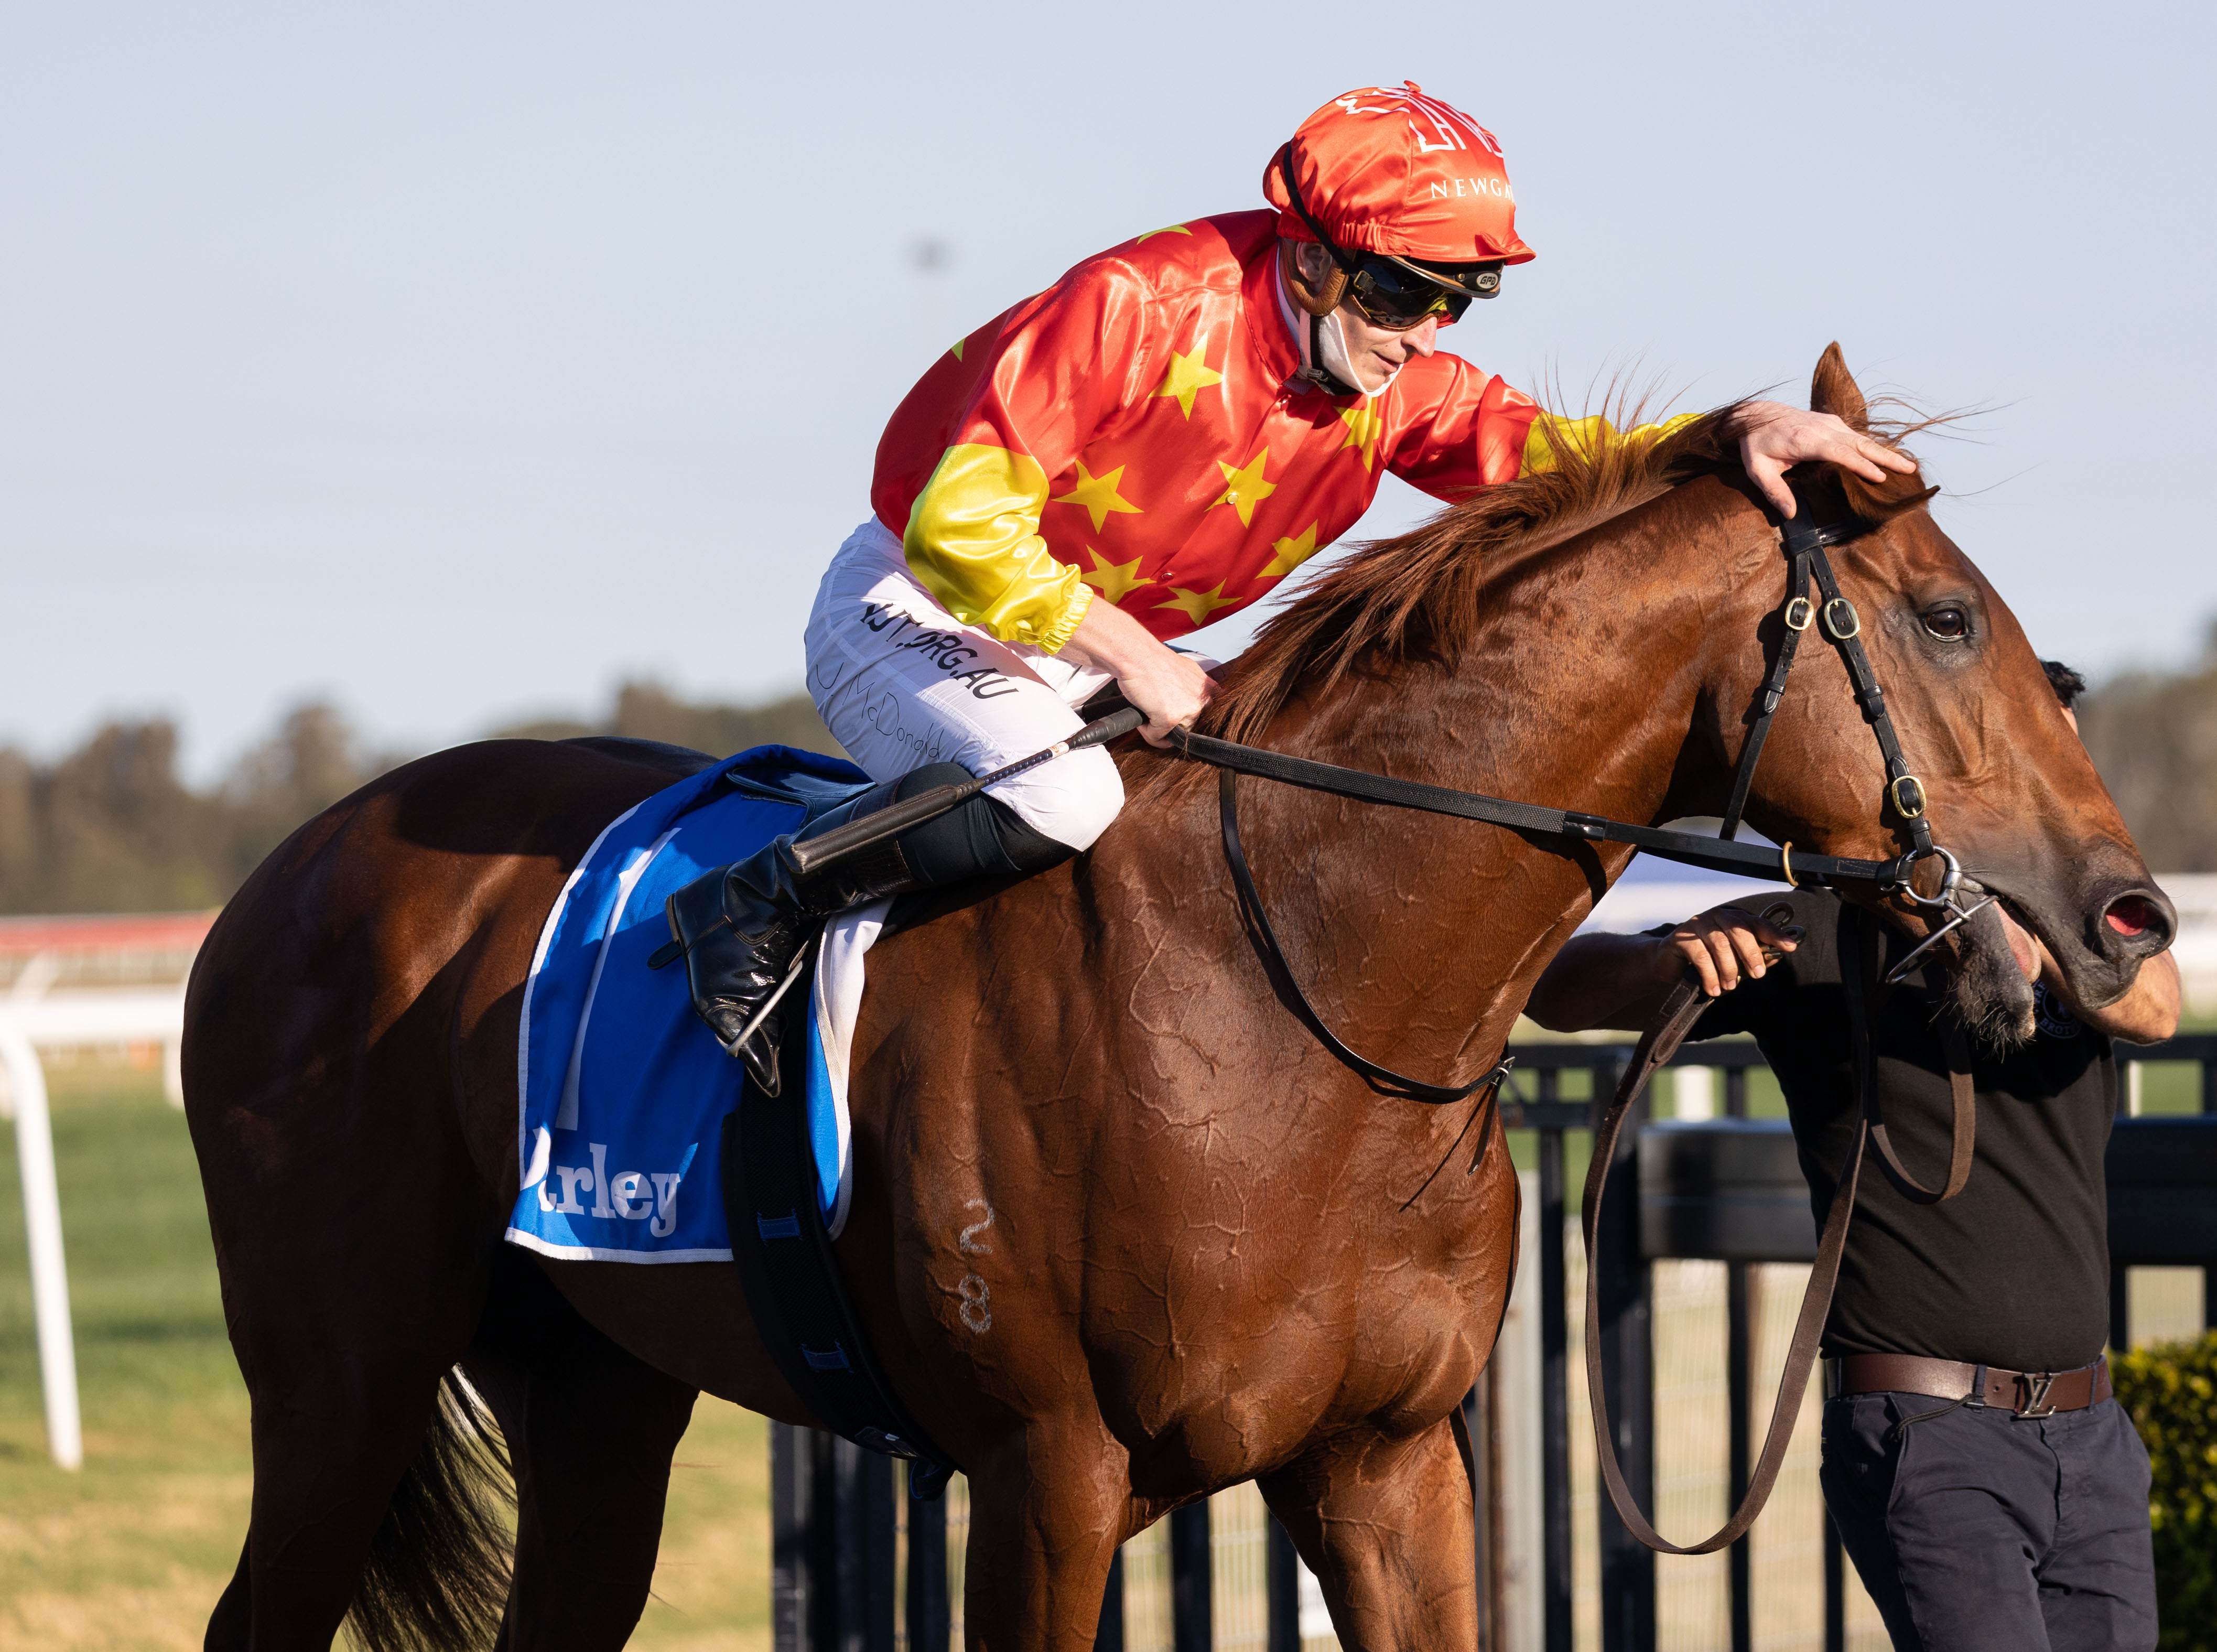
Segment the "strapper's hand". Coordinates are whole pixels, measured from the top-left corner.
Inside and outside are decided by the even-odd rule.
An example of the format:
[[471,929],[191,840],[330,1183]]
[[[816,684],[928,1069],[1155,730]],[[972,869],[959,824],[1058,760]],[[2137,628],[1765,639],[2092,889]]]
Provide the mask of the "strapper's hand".
[[1656,952],[1658,976],[1675,981],[1690,965],[1708,996],[1717,997],[1737,987],[1744,977],[1762,978],[1770,962],[1795,950],[1802,932],[1797,928],[1782,928],[1738,906],[1727,904],[1714,907],[1680,925],[1670,936],[1658,938]]

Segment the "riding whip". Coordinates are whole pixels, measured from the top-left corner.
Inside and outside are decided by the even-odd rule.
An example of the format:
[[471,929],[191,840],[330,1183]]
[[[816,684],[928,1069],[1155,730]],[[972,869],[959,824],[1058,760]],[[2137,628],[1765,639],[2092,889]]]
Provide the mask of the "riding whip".
[[1069,752],[1103,744],[1138,729],[1147,720],[1146,712],[1129,707],[1085,725],[1068,739],[985,775],[960,783],[932,788],[846,825],[793,844],[789,852],[795,871],[805,876],[951,811],[993,784],[1016,777]]

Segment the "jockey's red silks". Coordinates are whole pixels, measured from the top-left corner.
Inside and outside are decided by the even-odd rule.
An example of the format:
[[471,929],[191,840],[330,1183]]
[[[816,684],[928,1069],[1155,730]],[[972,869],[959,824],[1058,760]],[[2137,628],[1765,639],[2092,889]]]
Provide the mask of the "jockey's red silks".
[[[1609,439],[1605,423],[1549,419],[1545,439],[1531,433],[1541,410],[1528,396],[1447,352],[1410,360],[1380,394],[1334,398],[1294,377],[1302,361],[1276,261],[1281,232],[1313,239],[1288,213],[1257,211],[1199,219],[1152,231],[1087,260],[951,347],[915,386],[886,428],[877,452],[871,503],[878,520],[901,539],[910,570],[950,615],[1004,641],[1059,650],[1096,598],[1107,598],[1166,640],[1253,603],[1359,520],[1387,470],[1446,501],[1549,463],[1552,443]],[[1410,89],[1350,94],[1310,117],[1294,142],[1297,177],[1318,220],[1347,246],[1450,261],[1527,260],[1496,145],[1473,121]]]

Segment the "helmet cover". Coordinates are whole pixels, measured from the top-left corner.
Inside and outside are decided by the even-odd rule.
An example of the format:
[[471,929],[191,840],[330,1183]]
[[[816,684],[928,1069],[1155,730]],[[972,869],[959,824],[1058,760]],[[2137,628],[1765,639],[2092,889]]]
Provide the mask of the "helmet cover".
[[[1290,161],[1303,205],[1340,248],[1430,263],[1457,264],[1493,261],[1521,264],[1536,256],[1514,229],[1515,200],[1498,141],[1469,116],[1407,83],[1398,89],[1362,88],[1331,101],[1304,121],[1292,139]],[[1281,171],[1281,145],[1265,167],[1264,196],[1279,210],[1279,233],[1295,241],[1317,239],[1292,204]]]

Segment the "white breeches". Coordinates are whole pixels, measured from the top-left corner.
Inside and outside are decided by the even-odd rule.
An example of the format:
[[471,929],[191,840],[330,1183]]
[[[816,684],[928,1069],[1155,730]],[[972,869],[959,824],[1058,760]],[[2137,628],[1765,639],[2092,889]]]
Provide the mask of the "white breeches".
[[[1065,739],[1084,725],[1076,708],[1111,681],[1108,677],[1031,647],[1005,643],[949,616],[909,571],[899,538],[872,517],[849,535],[824,574],[805,636],[809,691],[831,733],[873,780],[888,781],[930,763],[954,761],[975,775],[987,772]],[[1090,847],[1121,808],[1124,795],[1117,769],[1105,751],[1095,748],[1070,752],[989,789],[1035,830],[1078,851]]]

